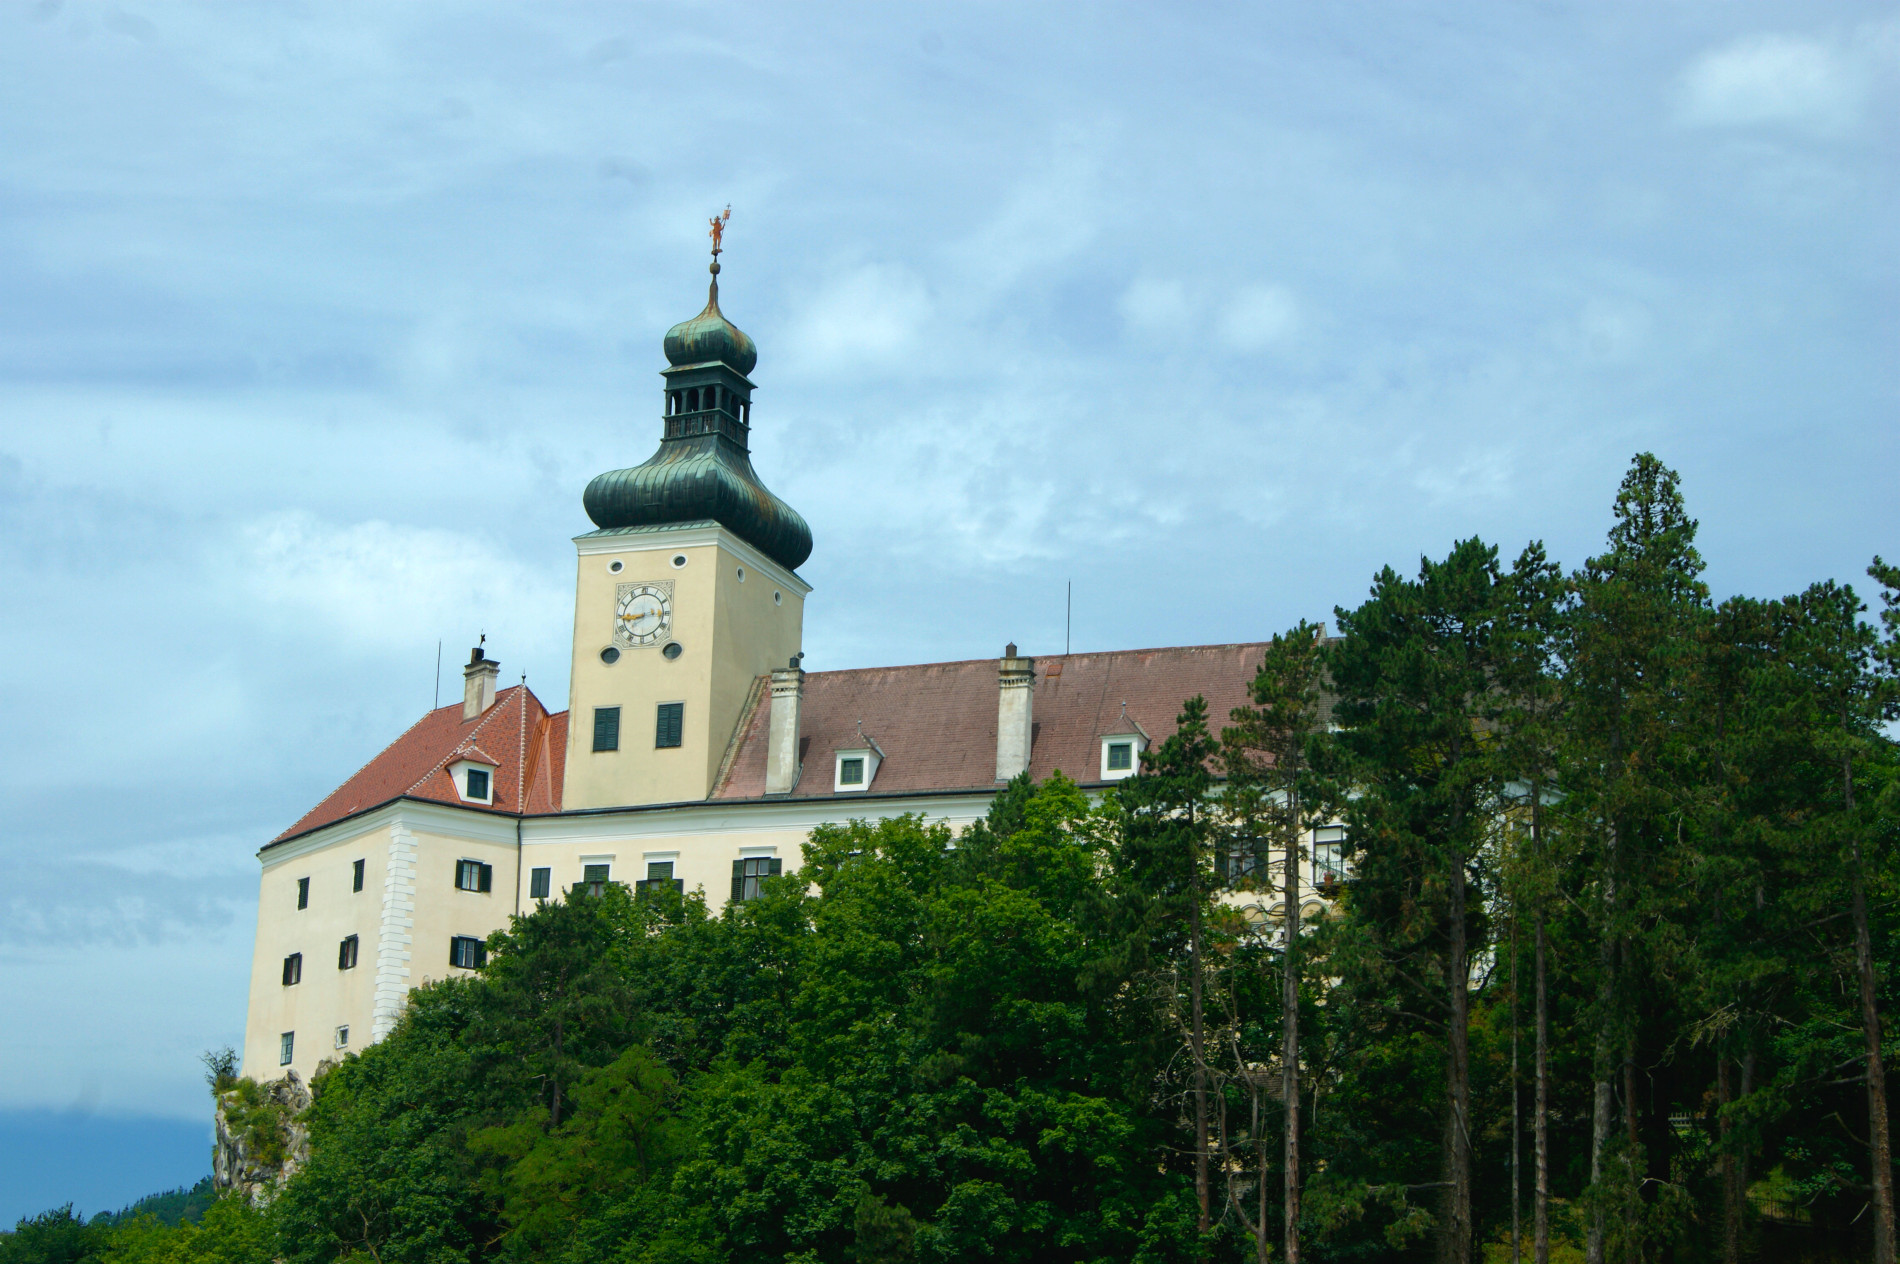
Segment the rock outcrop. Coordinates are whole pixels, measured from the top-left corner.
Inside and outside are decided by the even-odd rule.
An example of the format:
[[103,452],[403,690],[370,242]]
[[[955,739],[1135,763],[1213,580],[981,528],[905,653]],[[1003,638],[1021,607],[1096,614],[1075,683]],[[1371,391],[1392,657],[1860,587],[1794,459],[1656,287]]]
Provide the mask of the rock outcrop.
[[[213,1183],[218,1192],[239,1191],[255,1206],[267,1205],[283,1182],[303,1166],[309,1159],[309,1134],[301,1116],[314,1099],[312,1093],[293,1070],[280,1079],[262,1083],[243,1078],[216,1093],[216,1137],[213,1161]],[[328,1067],[319,1066],[318,1077]]]

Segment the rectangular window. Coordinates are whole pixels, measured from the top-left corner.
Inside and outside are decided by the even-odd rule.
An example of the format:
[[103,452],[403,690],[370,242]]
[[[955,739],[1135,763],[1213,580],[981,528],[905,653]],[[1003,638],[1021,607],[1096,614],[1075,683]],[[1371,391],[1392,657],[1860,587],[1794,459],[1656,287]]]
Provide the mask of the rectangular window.
[[297,908],[300,910],[308,908],[309,886],[310,878],[304,877],[297,880]]
[[461,890],[483,893],[489,893],[492,888],[492,865],[465,859],[457,862],[455,886]]
[[674,865],[673,861],[648,862],[646,879],[635,882],[636,896],[642,893],[670,887],[674,891],[683,892],[683,879],[677,879],[673,877]]
[[549,897],[551,885],[551,869],[546,867],[539,867],[531,870],[530,893],[531,898],[544,899]]
[[468,936],[456,936],[451,939],[450,966],[468,969],[479,969],[485,964],[485,943],[480,939]]
[[466,794],[469,799],[485,800],[489,797],[490,775],[485,769],[466,769]]
[[660,703],[657,710],[656,748],[676,748],[682,746],[683,712],[683,703]]
[[849,757],[840,760],[839,779],[840,784],[848,786],[864,785],[864,759],[860,757]]
[[596,707],[594,715],[593,751],[598,752],[619,750],[620,707]]
[[604,889],[610,877],[610,864],[589,864],[584,866],[582,887],[586,894],[597,896],[604,894]]
[[1312,885],[1322,890],[1344,880],[1344,859],[1346,847],[1345,830],[1342,826],[1315,828],[1312,850]]
[[341,1025],[336,1028],[335,1037],[335,1048],[344,1049],[348,1047],[349,1041],[349,1025]]
[[280,1035],[280,1065],[288,1065],[293,1061],[294,1041],[294,1032],[285,1032]]
[[1124,771],[1132,769],[1132,742],[1117,742],[1109,744],[1107,754],[1107,768],[1111,771]]
[[359,939],[355,934],[342,940],[339,949],[338,966],[339,970],[353,969],[357,964]]
[[734,903],[758,898],[761,893],[761,881],[764,877],[780,875],[782,868],[781,860],[769,857],[743,857],[733,862],[731,899]]
[[353,862],[352,892],[362,892],[364,884],[366,860],[358,859]]
[[292,986],[301,982],[301,967],[302,961],[300,952],[288,956],[283,960],[282,982],[284,986]]

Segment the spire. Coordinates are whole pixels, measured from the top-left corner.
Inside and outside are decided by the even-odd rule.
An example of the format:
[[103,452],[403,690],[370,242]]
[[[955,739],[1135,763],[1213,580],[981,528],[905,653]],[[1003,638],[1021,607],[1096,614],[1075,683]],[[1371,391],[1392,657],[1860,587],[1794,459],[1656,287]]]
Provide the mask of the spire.
[[751,338],[729,321],[719,309],[718,276],[729,207],[709,221],[712,250],[707,306],[694,318],[671,327],[662,343],[666,359],[662,438],[658,453],[638,467],[601,474],[590,483],[583,498],[587,513],[603,531],[688,522],[716,521],[788,569],[795,569],[810,555],[812,535],[803,518],[761,484],[749,461],[750,405],[754,385],[748,376],[757,363],[757,349]]

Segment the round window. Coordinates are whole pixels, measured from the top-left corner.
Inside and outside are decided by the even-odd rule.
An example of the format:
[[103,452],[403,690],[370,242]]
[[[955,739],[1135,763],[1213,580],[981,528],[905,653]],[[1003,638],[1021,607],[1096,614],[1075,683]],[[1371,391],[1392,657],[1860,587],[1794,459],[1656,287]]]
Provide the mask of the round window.
[[682,654],[682,647],[677,641],[669,642],[663,647],[662,652],[663,656],[670,661],[676,659]]
[[618,573],[622,571],[623,567],[623,561],[616,559],[610,563],[609,568],[610,573]]
[[685,554],[675,555],[672,559],[672,565],[676,568],[683,568],[687,563],[687,558]]
[[600,658],[602,662],[611,665],[619,659],[621,652],[617,647],[609,646],[600,651]]

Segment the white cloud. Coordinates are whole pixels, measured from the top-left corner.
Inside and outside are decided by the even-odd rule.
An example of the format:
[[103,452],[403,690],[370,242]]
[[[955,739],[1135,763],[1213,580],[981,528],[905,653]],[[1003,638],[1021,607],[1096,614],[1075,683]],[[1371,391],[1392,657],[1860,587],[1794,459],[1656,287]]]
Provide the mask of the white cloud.
[[1118,302],[1118,311],[1129,325],[1145,331],[1157,331],[1180,327],[1187,320],[1189,305],[1185,289],[1179,281],[1150,278],[1142,278],[1131,284]]
[[1228,303],[1222,315],[1220,327],[1222,336],[1231,349],[1245,353],[1257,352],[1286,339],[1297,327],[1299,315],[1297,304],[1291,292],[1280,286],[1253,285],[1241,288]]
[[864,265],[839,276],[822,286],[795,318],[788,347],[782,354],[784,363],[823,370],[888,363],[912,347],[917,332],[932,314],[932,302],[922,282],[907,269],[884,265]]
[[468,534],[371,521],[345,525],[328,524],[303,511],[289,511],[248,522],[240,530],[244,583],[250,594],[298,621],[317,621],[321,635],[343,637],[354,647],[381,650],[401,649],[432,641],[446,621],[485,623],[492,633],[500,619],[526,622],[537,634],[555,633],[572,596],[545,574],[499,554],[486,540]]
[[1851,127],[1859,118],[1869,85],[1866,67],[1851,51],[1820,40],[1780,35],[1759,35],[1704,54],[1683,75],[1680,113],[1683,120],[1694,125],[1744,127],[1765,124],[1790,124],[1833,132]]

